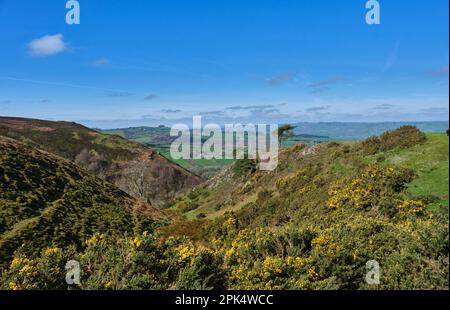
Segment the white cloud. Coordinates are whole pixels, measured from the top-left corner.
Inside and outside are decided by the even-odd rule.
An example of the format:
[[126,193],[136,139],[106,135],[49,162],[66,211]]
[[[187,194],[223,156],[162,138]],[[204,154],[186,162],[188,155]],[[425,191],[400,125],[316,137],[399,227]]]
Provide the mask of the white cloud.
[[94,62],[94,66],[98,66],[98,67],[102,66],[106,66],[110,64],[110,60],[106,58],[101,58],[99,59]]
[[47,35],[37,39],[31,41],[28,45],[29,50],[31,55],[39,57],[43,57],[57,54],[66,51],[67,49],[66,43],[64,42],[62,34],[57,34],[55,35]]

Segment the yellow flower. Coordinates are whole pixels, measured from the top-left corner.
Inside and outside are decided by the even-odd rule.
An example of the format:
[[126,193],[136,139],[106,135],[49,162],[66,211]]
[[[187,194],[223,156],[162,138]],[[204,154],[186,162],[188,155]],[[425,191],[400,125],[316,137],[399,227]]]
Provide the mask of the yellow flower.
[[178,251],[178,257],[179,255],[178,261],[179,263],[183,263],[187,261],[190,261],[196,254],[196,250],[193,244],[191,243],[187,244],[189,245],[181,245],[176,248],[177,253]]
[[308,277],[310,281],[314,281],[318,280],[319,276],[320,275],[316,272],[315,267],[310,267],[308,270]]
[[233,248],[230,248],[230,249],[226,251],[225,256],[225,258],[231,258],[236,252],[237,251]]
[[340,248],[337,244],[333,242],[333,240],[331,236],[324,234],[322,234],[317,237],[313,239],[311,243],[313,248],[318,252],[321,253],[331,253],[335,251],[335,250],[339,250]]
[[398,207],[400,211],[400,215],[402,216],[413,215],[422,215],[425,211],[426,206],[425,205],[422,201],[408,200],[404,200]]
[[293,268],[297,270],[300,270],[305,264],[305,263],[304,259],[300,257],[296,257],[288,256],[287,260],[287,264],[288,266]]
[[223,226],[227,231],[231,231],[234,227],[236,223],[236,220],[232,217],[228,218],[223,224]]
[[99,233],[96,233],[90,238],[85,241],[86,245],[90,246],[94,246],[98,244],[100,241],[104,239],[104,235]]
[[263,264],[264,268],[265,271],[270,274],[281,274],[283,271],[283,264],[281,260],[277,258],[266,257]]
[[33,276],[37,274],[36,268],[32,266],[28,265],[26,265],[22,267],[19,272],[19,275],[23,276],[27,276],[29,277]]
[[26,264],[29,262],[29,259],[26,258],[16,257],[12,259],[11,266],[9,267],[13,268],[21,265]]
[[10,282],[9,285],[9,289],[12,290],[19,290],[19,286],[14,282]]
[[130,244],[136,249],[138,249],[141,245],[143,241],[143,240],[137,237],[134,238],[130,240]]
[[58,253],[60,250],[59,248],[55,247],[53,248],[47,248],[44,253],[47,257],[48,256]]

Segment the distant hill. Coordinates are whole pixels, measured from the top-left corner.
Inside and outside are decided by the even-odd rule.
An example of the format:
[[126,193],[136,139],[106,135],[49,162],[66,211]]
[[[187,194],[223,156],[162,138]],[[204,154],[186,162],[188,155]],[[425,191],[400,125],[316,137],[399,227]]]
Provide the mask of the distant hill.
[[[334,141],[352,141],[363,140],[380,134],[386,131],[395,129],[405,125],[413,125],[424,132],[431,133],[443,133],[447,130],[449,126],[448,122],[390,122],[368,123],[332,122],[325,122],[321,123],[302,123],[294,124],[298,127],[294,130],[294,135],[282,143],[282,147],[288,147],[300,143],[313,144]],[[173,159],[170,154],[170,145],[177,137],[170,137],[170,128],[162,125],[157,127],[144,127],[146,126],[113,129],[105,130],[98,130],[101,132],[120,136],[132,141],[140,143],[157,151],[163,156],[190,171],[205,178],[211,178],[225,166],[233,163],[233,160],[206,160]]]
[[9,137],[50,152],[72,161],[99,177],[109,181],[134,197],[138,198],[157,206],[161,205],[176,194],[181,193],[201,182],[200,178],[150,149],[138,143],[127,140],[119,136],[100,133],[76,123],[66,122],[57,122],[20,118],[0,117],[0,136]]
[[[205,179],[214,175],[225,166],[234,162],[234,160],[225,159],[207,160],[201,159],[197,160],[185,159],[173,159],[170,153],[170,144],[178,137],[170,137],[170,128],[165,126],[160,126],[156,127],[135,127],[105,130],[100,131],[109,134],[118,135],[129,140],[143,144],[148,147],[157,151],[163,156],[169,160],[179,165],[195,174],[200,176]],[[208,138],[203,137],[204,140]]]
[[57,156],[11,139],[0,136],[0,265],[8,261],[14,251],[20,247],[26,253],[35,254],[44,248],[53,245],[67,246],[73,244],[79,248],[84,241],[95,233],[102,232],[114,235],[132,234],[139,225],[151,227],[156,219],[161,217],[160,211],[131,197],[111,184],[88,173],[73,163]]
[[445,122],[376,122],[372,123],[354,122],[332,122],[310,123],[298,123],[296,124],[295,134],[299,135],[303,134],[325,136],[332,141],[352,141],[363,140],[373,136],[379,135],[388,130],[393,130],[405,125],[411,125],[415,126],[420,130],[427,133],[445,133],[449,126],[449,122]]
[[161,148],[171,144],[177,137],[170,137],[170,128],[165,126],[160,126],[156,127],[135,127],[125,128],[106,130],[99,130],[99,131],[111,134],[115,134],[125,138],[129,140],[143,144],[149,146],[155,146],[155,148]]

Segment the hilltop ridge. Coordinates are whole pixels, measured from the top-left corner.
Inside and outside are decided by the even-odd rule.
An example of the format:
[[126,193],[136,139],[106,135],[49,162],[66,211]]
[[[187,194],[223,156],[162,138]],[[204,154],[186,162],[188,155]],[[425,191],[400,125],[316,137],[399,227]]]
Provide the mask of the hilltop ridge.
[[103,134],[79,124],[70,122],[58,122],[20,118],[0,117],[0,136],[6,136],[50,152],[72,161],[97,176],[111,182],[134,197],[138,198],[155,206],[160,206],[175,195],[183,192],[202,182],[201,178],[195,175],[178,165],[171,162],[156,152],[138,143],[130,141],[116,135]]

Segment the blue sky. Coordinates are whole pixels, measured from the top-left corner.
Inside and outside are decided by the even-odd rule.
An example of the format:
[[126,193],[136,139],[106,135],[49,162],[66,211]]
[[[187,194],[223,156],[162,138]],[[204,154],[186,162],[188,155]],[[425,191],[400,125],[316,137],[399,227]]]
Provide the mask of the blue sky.
[[218,1],[81,0],[81,25],[67,25],[65,21],[65,0],[0,0],[0,115],[76,121],[95,127],[110,127],[167,124],[189,119],[194,114],[202,114],[209,120],[221,123],[232,121],[271,122],[320,121],[409,121],[448,120],[448,88],[449,31],[448,0],[381,0],[381,25],[365,24],[365,0],[255,1]]

